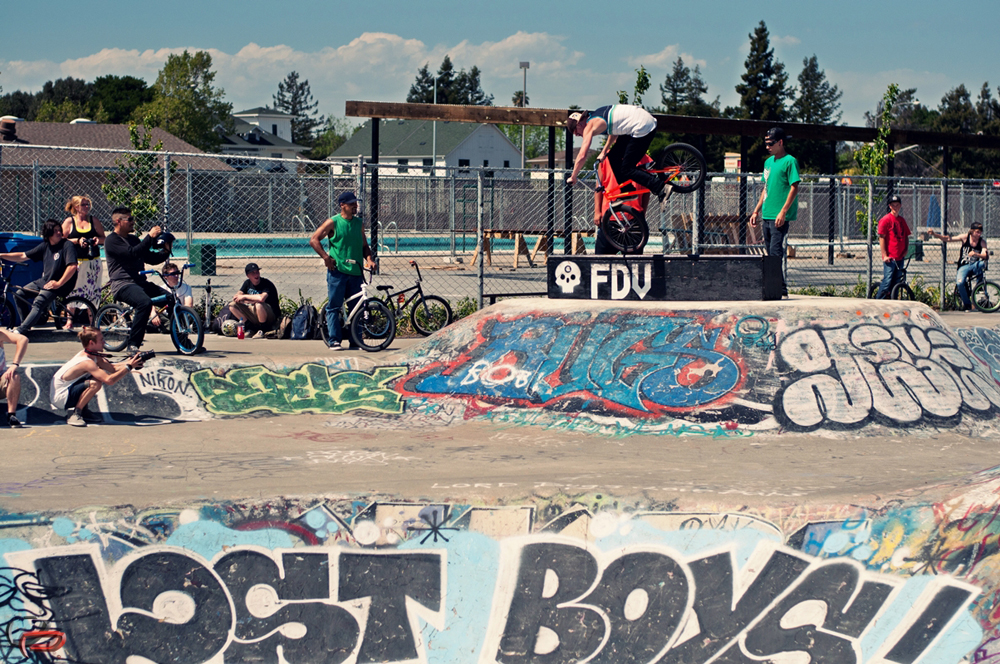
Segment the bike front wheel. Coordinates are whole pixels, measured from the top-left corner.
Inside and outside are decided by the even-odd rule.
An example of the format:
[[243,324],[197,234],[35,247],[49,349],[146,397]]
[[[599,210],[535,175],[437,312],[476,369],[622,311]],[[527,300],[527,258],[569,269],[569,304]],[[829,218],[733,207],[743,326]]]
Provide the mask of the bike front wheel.
[[395,338],[396,324],[395,317],[392,311],[382,302],[374,299],[367,299],[359,312],[351,319],[350,328],[351,337],[356,345],[369,352],[379,351],[389,346]]
[[17,321],[13,305],[9,301],[5,300],[0,303],[0,328],[7,329],[11,329],[16,325]]
[[133,312],[132,308],[126,308],[117,304],[110,304],[102,307],[96,312],[95,325],[102,332],[104,339],[104,349],[110,352],[119,352],[127,346],[130,334]]
[[679,193],[689,193],[702,188],[705,184],[707,168],[704,157],[700,151],[691,145],[683,143],[674,143],[663,149],[658,155],[655,162],[655,169],[667,171],[664,175],[668,184]]
[[194,355],[202,345],[204,335],[203,328],[196,311],[190,307],[178,306],[173,313],[170,330],[172,343],[179,352],[185,355]]
[[980,311],[986,313],[992,313],[1000,309],[1000,285],[994,282],[984,281],[975,287],[972,294],[972,301],[975,307]]
[[89,299],[79,296],[72,296],[62,300],[56,299],[49,308],[56,329],[62,329],[68,321],[71,328],[80,325],[93,326],[96,319],[97,309]]
[[450,306],[446,300],[437,296],[430,295],[423,297],[414,303],[410,313],[411,322],[414,329],[423,336],[428,336],[450,324],[454,318]]
[[605,238],[612,247],[617,251],[628,254],[638,254],[642,252],[648,240],[649,234],[648,227],[644,213],[629,206],[621,206],[614,210],[610,206],[602,218],[601,227]]

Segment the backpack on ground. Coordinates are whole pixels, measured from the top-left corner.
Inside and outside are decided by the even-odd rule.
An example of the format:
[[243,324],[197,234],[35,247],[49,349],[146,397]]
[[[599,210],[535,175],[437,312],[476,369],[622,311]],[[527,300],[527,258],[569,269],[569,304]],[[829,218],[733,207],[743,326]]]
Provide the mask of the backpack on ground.
[[292,317],[291,322],[291,339],[302,340],[309,340],[319,338],[319,317],[316,308],[310,304],[303,304],[296,311]]
[[228,305],[223,307],[219,314],[212,320],[209,330],[213,333],[221,335],[223,332],[223,324],[228,320],[234,320],[237,318],[232,313]]
[[265,337],[271,337],[279,339],[286,339],[290,338],[292,322],[292,317],[286,315],[281,317],[281,319],[275,329],[269,332],[265,333]]

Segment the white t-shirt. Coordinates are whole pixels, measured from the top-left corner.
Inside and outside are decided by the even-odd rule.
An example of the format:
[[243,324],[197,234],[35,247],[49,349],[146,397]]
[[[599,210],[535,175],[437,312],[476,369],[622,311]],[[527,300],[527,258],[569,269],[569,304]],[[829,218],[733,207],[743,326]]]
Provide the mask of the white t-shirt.
[[[186,283],[181,283],[175,291],[175,296],[178,301],[182,303],[185,297],[193,297],[193,292],[191,286]],[[163,286],[159,286],[166,292],[170,294],[170,290]]]

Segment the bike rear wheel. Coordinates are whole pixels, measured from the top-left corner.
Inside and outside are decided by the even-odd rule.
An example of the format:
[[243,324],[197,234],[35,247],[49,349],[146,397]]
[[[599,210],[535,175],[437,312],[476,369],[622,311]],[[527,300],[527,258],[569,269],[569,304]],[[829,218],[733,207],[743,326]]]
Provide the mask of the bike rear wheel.
[[204,335],[203,328],[196,311],[190,307],[178,306],[172,313],[176,314],[172,317],[170,330],[172,343],[179,352],[186,355],[194,355],[202,345]]
[[364,302],[360,311],[351,319],[350,328],[351,337],[356,345],[369,352],[379,351],[389,346],[395,338],[396,324],[394,313],[383,303],[375,299],[369,299]]
[[79,296],[72,296],[61,300],[57,298],[50,306],[50,312],[56,329],[62,329],[69,320],[71,328],[80,325],[93,326],[96,319],[97,309],[89,299]]
[[975,307],[980,311],[986,313],[993,313],[1000,309],[1000,286],[995,282],[984,281],[976,286],[972,294],[972,301]]
[[105,350],[112,352],[119,352],[127,346],[130,334],[133,312],[132,308],[126,308],[117,304],[110,304],[102,307],[96,312],[95,325],[103,333]]
[[678,193],[690,193],[703,187],[706,179],[706,162],[700,151],[691,145],[683,143],[674,143],[663,149],[657,156],[655,163],[656,170],[669,170],[672,172],[666,175],[667,181]]
[[609,208],[602,217],[601,226],[605,238],[616,251],[628,254],[638,254],[642,252],[648,240],[649,234],[648,227],[644,213],[629,206],[620,206],[615,209]]
[[411,309],[410,316],[413,327],[417,332],[424,336],[428,336],[450,324],[453,319],[453,314],[447,301],[437,296],[427,295],[415,301]]
[[900,283],[893,286],[891,293],[891,299],[895,300],[912,301],[915,299],[912,289],[906,283]]
[[15,327],[17,320],[13,305],[9,301],[5,300],[0,304],[0,328],[7,329],[12,329]]

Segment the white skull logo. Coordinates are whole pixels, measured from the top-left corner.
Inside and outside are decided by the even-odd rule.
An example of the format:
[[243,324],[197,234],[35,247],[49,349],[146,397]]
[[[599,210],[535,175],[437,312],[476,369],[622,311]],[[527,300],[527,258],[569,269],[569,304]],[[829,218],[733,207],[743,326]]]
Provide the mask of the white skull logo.
[[557,283],[565,294],[571,294],[581,282],[581,271],[576,263],[569,261],[563,261],[556,267],[555,272]]

